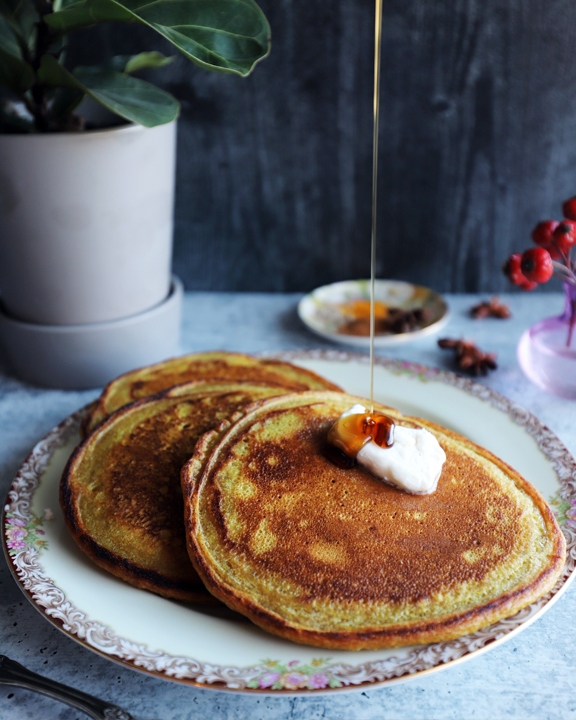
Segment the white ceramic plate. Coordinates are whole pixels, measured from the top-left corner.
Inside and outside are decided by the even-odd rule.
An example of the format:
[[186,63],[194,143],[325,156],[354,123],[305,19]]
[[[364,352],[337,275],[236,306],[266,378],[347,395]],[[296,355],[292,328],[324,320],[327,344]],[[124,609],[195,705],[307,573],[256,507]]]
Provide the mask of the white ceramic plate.
[[[563,574],[552,591],[516,615],[487,628],[449,642],[391,650],[351,652],[321,650],[291,643],[268,634],[246,621],[218,618],[188,606],[133,588],[93,565],[81,552],[66,531],[58,503],[58,483],[63,466],[79,438],[78,429],[83,410],[66,419],[35,447],[13,482],[5,506],[2,533],[5,552],[16,581],[36,608],[63,632],[86,647],[130,667],[163,678],[216,689],[274,693],[317,693],[373,686],[440,669],[488,649],[518,633],[551,606],[573,578],[576,561],[576,463],[559,439],[524,409],[483,386],[450,373],[407,363],[378,358],[375,370],[375,399],[412,415],[421,416],[459,432],[492,451],[527,477],[553,506],[568,543],[568,559]],[[312,351],[275,355],[316,371],[356,395],[367,396],[369,387],[367,357],[339,352]]]
[[[355,336],[341,331],[347,319],[342,311],[342,306],[353,300],[370,300],[370,280],[352,280],[335,283],[318,288],[302,298],[298,306],[298,314],[303,323],[316,334],[337,343],[362,347],[369,347],[369,336]],[[429,319],[419,327],[409,332],[394,334],[380,334],[375,336],[375,346],[384,347],[406,342],[437,332],[449,321],[449,310],[446,302],[442,296],[428,288],[401,281],[385,280],[375,280],[375,300],[387,306],[401,308],[405,310],[424,309],[429,312]]]

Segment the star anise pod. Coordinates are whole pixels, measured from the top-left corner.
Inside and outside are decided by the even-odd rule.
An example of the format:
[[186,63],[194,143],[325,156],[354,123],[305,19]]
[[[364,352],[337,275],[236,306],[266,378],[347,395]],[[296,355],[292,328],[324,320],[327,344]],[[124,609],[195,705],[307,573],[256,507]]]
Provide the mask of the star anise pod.
[[507,305],[501,302],[499,298],[494,296],[488,301],[484,301],[471,308],[470,315],[476,319],[481,319],[487,317],[491,317],[503,319],[511,317],[511,313]]
[[496,358],[496,353],[486,353],[481,350],[471,341],[444,338],[437,341],[440,348],[447,349],[453,349],[455,353],[455,358],[460,369],[468,371],[477,376],[481,374],[486,375],[489,370],[497,369]]
[[420,326],[429,319],[430,313],[428,309],[424,308],[417,308],[410,310],[392,307],[388,309],[388,313],[386,317],[383,321],[384,326],[387,331],[396,334],[409,332]]

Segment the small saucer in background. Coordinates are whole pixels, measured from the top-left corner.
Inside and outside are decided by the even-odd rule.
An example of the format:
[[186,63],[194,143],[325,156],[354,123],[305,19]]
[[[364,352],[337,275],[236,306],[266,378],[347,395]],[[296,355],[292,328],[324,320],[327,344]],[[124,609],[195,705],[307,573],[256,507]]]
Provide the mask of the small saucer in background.
[[[347,329],[350,325],[350,309],[355,301],[359,301],[358,307],[370,300],[370,280],[354,280],[339,282],[320,287],[303,297],[298,306],[299,317],[308,328],[317,334],[333,342],[362,347],[369,347],[370,340],[369,335],[350,334]],[[375,280],[375,302],[381,311],[387,308],[399,308],[405,310],[426,310],[428,317],[411,331],[398,333],[376,333],[374,343],[378,347],[390,346],[416,339],[437,332],[447,324],[449,317],[449,310],[446,302],[441,295],[428,288],[401,281],[387,280]]]

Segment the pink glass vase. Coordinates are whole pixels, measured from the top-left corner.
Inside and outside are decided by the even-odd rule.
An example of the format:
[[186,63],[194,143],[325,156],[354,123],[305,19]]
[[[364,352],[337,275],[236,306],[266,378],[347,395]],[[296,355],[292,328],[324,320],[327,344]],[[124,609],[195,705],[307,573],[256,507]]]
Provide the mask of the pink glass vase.
[[536,323],[524,332],[517,347],[517,355],[520,366],[527,377],[544,390],[564,398],[576,399],[576,284],[564,283],[566,302],[563,314],[557,317],[547,318]]

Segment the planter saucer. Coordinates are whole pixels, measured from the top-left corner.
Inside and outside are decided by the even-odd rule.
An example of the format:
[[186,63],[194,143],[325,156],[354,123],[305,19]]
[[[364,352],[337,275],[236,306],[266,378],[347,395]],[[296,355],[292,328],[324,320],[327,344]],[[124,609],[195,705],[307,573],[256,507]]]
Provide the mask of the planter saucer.
[[164,360],[178,353],[180,337],[183,295],[183,284],[173,275],[169,294],[163,302],[143,312],[113,321],[73,325],[44,325],[25,322],[10,318],[0,305],[0,343],[14,372],[23,380],[40,386],[67,389],[88,389],[102,386],[115,377],[129,370]]

